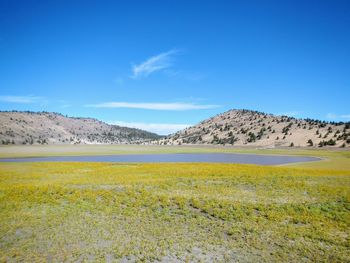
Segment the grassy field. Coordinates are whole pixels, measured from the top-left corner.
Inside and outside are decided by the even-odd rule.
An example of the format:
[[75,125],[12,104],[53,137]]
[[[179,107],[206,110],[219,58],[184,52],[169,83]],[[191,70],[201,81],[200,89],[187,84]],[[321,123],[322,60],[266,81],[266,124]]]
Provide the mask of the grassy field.
[[263,150],[220,147],[101,146],[32,146],[0,147],[0,157],[72,155],[118,154],[125,153],[229,152],[315,156],[325,158],[319,162],[302,163],[276,167],[230,164],[135,164],[87,163],[0,163],[0,262],[12,261],[39,262],[136,262],[140,261],[153,262],[199,262],[350,262],[350,153],[346,151],[286,149]]
[[350,171],[325,170],[226,164],[120,164],[96,163],[0,163],[0,261],[52,262],[73,261],[111,262],[115,260],[125,262],[150,261],[257,262],[349,262],[350,236]]

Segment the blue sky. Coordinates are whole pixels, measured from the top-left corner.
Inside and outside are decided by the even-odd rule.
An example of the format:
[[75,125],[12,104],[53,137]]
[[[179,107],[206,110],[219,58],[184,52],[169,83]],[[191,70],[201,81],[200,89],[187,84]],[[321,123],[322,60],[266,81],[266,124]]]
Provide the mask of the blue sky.
[[299,0],[289,1],[132,1],[63,1],[34,1],[0,0],[0,110],[14,110],[53,111],[74,116],[93,117],[112,123],[143,128],[165,134],[182,128],[232,108],[244,108],[272,113],[331,120],[350,121],[350,1]]

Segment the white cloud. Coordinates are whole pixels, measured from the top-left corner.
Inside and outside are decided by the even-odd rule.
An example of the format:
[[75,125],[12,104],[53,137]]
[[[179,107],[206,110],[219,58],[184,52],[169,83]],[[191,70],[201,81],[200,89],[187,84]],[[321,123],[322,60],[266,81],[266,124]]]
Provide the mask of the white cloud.
[[178,111],[193,110],[210,109],[219,107],[219,105],[206,105],[202,104],[186,103],[180,103],[182,102],[176,103],[141,103],[121,102],[106,102],[102,103],[89,105],[86,105],[86,107],[102,108],[127,108],[138,109],[155,110],[159,110]]
[[10,103],[16,103],[25,104],[36,103],[42,100],[42,97],[31,96],[31,95],[29,96],[0,96],[0,101]]
[[332,113],[328,113],[326,116],[326,118],[331,119],[336,119],[337,117],[338,116]]
[[173,133],[191,126],[191,124],[175,124],[155,123],[146,123],[132,122],[114,121],[110,121],[107,123],[111,124],[128,127],[132,128],[136,128],[156,133],[160,135],[167,135]]
[[300,116],[301,112],[299,111],[288,111],[286,112],[282,112],[277,114],[277,115],[284,116],[296,117]]
[[328,113],[326,116],[326,118],[331,119],[350,119],[350,114],[342,114],[338,115],[333,113]]
[[154,72],[163,70],[171,67],[172,65],[172,55],[173,55],[178,52],[175,50],[171,50],[151,57],[145,61],[137,65],[134,65],[132,69],[133,74],[131,78],[146,77],[149,75]]

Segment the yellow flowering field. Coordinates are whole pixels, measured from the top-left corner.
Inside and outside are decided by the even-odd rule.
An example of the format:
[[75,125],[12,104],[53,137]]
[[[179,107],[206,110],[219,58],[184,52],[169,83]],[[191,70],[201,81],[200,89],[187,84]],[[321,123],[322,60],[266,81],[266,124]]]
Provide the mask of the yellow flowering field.
[[350,262],[350,170],[334,170],[227,164],[133,164],[101,163],[67,163],[0,163],[0,262],[64,262],[155,262],[193,261],[212,262]]

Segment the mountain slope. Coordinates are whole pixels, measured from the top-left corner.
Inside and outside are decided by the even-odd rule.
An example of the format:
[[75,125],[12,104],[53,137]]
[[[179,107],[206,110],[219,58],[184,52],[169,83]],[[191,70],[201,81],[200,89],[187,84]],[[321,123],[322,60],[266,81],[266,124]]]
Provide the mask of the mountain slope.
[[64,116],[58,113],[40,112],[22,112],[13,111],[9,112],[0,112],[0,144],[76,144],[81,143],[85,144],[114,143],[141,143],[161,138],[156,134],[137,129],[117,126],[118,125],[110,125],[101,121],[91,118],[75,118]]
[[244,146],[249,145],[263,147],[290,146],[337,146],[346,147],[350,146],[350,123],[330,123],[316,120],[306,119],[300,119],[284,116],[277,116],[260,112],[248,110],[230,110],[203,121],[194,126],[185,129],[160,140],[158,144],[222,144]]

